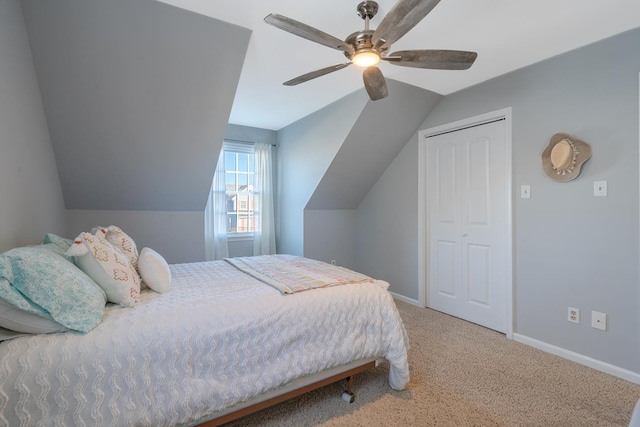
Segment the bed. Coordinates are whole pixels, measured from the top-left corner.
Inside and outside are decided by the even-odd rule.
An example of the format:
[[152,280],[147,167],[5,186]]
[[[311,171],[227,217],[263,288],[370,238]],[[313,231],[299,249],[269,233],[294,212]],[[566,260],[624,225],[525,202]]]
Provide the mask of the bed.
[[217,425],[327,383],[352,376],[359,371],[373,367],[382,359],[389,361],[389,386],[394,389],[403,389],[410,378],[407,359],[408,339],[386,282],[370,280],[287,293],[256,278],[226,260],[170,265],[171,287],[161,294],[148,288],[140,292],[133,308],[108,302],[98,325],[86,333],[73,331],[21,336],[0,342],[0,425],[23,426],[46,425],[81,425],[104,426],[125,425],[170,426],[207,424]]

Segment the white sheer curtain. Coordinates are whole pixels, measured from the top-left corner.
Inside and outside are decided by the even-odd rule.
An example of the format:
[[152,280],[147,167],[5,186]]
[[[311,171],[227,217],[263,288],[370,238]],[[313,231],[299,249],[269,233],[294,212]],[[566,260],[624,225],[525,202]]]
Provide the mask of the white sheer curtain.
[[270,144],[258,143],[254,147],[255,165],[255,176],[254,189],[255,193],[254,200],[254,255],[276,254],[275,237],[274,200],[272,165],[272,148]]
[[206,261],[215,260],[229,257],[229,252],[227,240],[227,222],[226,199],[225,174],[224,157],[224,149],[222,149],[219,158],[205,211],[205,251]]

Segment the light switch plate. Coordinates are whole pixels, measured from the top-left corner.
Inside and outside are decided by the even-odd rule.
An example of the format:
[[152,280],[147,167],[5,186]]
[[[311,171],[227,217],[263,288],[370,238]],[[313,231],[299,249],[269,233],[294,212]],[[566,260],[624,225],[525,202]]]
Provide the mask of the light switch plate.
[[531,190],[530,185],[522,185],[521,188],[521,198],[525,199],[526,197],[527,199],[531,197]]
[[594,196],[599,197],[603,196],[607,196],[607,181],[594,181]]

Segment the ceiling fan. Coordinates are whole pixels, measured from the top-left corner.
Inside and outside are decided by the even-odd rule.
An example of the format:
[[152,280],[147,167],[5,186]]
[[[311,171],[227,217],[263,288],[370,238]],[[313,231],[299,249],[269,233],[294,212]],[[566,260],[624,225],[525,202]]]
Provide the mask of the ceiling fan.
[[369,30],[369,21],[378,13],[378,4],[374,1],[364,0],[357,7],[357,13],[365,22],[364,30],[352,33],[343,41],[322,31],[290,18],[277,14],[271,14],[264,18],[268,24],[306,39],[343,52],[350,61],[334,65],[307,73],[283,83],[287,86],[293,86],[344,68],[352,64],[364,68],[363,77],[366,90],[373,101],[385,98],[388,94],[386,82],[382,73],[376,65],[381,60],[400,66],[430,69],[453,70],[465,70],[471,67],[478,54],[474,52],[451,50],[403,50],[388,54],[389,47],[417,25],[441,0],[399,0],[383,19],[377,29]]

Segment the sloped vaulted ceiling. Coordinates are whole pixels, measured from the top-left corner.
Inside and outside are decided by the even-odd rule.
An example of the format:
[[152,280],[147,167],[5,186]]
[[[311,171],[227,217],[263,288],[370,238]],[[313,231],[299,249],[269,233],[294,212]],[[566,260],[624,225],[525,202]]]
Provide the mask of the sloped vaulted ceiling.
[[433,92],[390,79],[386,79],[389,89],[389,97],[375,102],[369,101],[355,123],[307,204],[306,209],[326,210],[331,209],[355,209],[400,151],[417,131],[419,127],[443,96]]
[[200,211],[204,209],[251,33],[247,29],[151,0],[23,0],[22,5],[50,134],[67,209],[114,210]]

